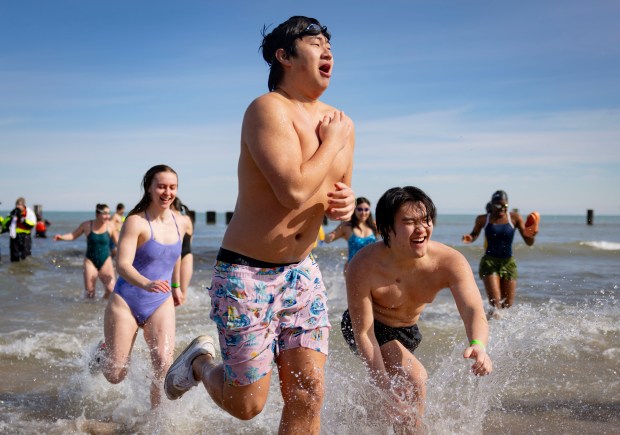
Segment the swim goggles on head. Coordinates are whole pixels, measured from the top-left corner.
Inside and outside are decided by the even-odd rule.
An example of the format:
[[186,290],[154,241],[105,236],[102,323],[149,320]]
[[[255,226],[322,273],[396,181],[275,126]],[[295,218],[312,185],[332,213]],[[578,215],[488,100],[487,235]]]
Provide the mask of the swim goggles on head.
[[301,32],[299,33],[299,37],[302,37],[306,35],[316,35],[323,34],[328,40],[330,39],[330,35],[328,31],[326,26],[319,26],[321,25],[315,23],[311,23]]

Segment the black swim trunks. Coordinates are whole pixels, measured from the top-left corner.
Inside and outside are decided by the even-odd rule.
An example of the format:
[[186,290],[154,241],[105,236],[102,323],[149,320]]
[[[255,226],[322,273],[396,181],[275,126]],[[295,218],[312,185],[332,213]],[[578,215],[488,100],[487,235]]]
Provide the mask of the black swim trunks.
[[[393,340],[397,340],[408,350],[413,353],[422,340],[422,336],[416,324],[408,327],[391,327],[375,320],[374,323],[374,331],[377,341],[380,346]],[[346,342],[354,353],[357,353],[357,348],[354,337],[349,311],[347,309],[343,314],[341,325],[341,329]]]

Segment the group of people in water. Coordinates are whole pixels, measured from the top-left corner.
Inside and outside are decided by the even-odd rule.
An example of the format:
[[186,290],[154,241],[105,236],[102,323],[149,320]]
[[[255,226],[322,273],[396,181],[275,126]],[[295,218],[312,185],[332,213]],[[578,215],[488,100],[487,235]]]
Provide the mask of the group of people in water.
[[[491,200],[487,204],[486,213],[476,217],[474,227],[470,233],[463,235],[462,242],[468,244],[475,242],[479,235],[484,232],[484,245],[485,253],[479,264],[479,275],[484,284],[490,307],[489,316],[498,317],[501,309],[508,308],[514,304],[518,274],[516,262],[513,255],[512,248],[515,232],[519,231],[526,245],[531,247],[534,243],[540,217],[535,211],[530,215],[531,223],[527,225],[519,213],[515,210],[509,212],[508,196],[506,192],[499,190],[492,194]],[[352,258],[360,249],[369,244],[376,242],[379,235],[372,213],[370,201],[364,197],[357,197],[356,202],[356,208],[350,220],[342,223],[324,237],[323,241],[328,244],[340,238],[347,240],[348,254],[344,267],[345,274],[348,264]]]
[[[368,369],[371,381],[389,397],[382,406],[408,431],[417,431],[423,424],[427,371],[413,353],[423,338],[416,323],[424,309],[441,289],[450,288],[468,336],[462,356],[473,361],[470,369],[476,377],[490,374],[494,366],[487,351],[489,331],[481,297],[469,263],[459,251],[431,239],[437,211],[433,202],[421,189],[411,186],[389,188],[378,201],[374,220],[368,199],[356,198],[351,186],[355,130],[353,121],[343,112],[319,99],[330,83],[334,62],[328,29],[313,18],[294,16],[263,35],[261,52],[269,67],[268,92],[252,101],[243,118],[238,173],[238,198],[213,268],[210,317],[217,327],[219,343],[210,335],[199,335],[175,358],[175,305],[183,302],[189,274],[183,272],[184,237],[193,234],[193,226],[174,205],[179,184],[177,173],[167,165],[154,166],[142,177],[143,196],[124,221],[120,234],[104,203],[97,206],[95,220],[83,222],[74,232],[57,236],[57,240],[72,240],[84,233],[89,246],[84,263],[85,292],[92,297],[97,276],[104,283],[108,299],[103,322],[103,338],[91,360],[91,371],[100,371],[111,384],[125,379],[135,336],[142,328],[155,372],[150,386],[152,407],[160,405],[162,387],[168,399],[177,400],[200,383],[215,404],[234,417],[247,421],[260,413],[266,404],[274,362],[278,371],[283,404],[279,433],[319,433],[330,325],[326,288],[312,250],[324,216],[342,223],[325,237],[328,243],[344,237],[350,250],[345,269],[348,308],[342,315],[341,330],[347,343]],[[536,234],[527,235],[519,213],[507,213],[507,197],[496,191],[491,200],[491,213],[477,217],[473,231],[462,240],[472,243],[484,229],[488,247],[480,269],[492,306],[508,307],[513,303],[516,266],[508,257],[516,228],[530,245]],[[117,245],[116,266],[120,278],[115,283],[111,259],[102,252],[110,241]]]
[[[115,265],[114,260],[117,256],[118,244],[122,226],[125,220],[125,206],[121,203],[117,204],[116,211],[112,216],[107,204],[96,204],[95,213],[95,219],[84,221],[72,232],[54,235],[54,241],[72,241],[84,234],[87,246],[83,266],[85,297],[94,299],[97,279],[99,279],[104,287],[104,299],[108,299],[114,290],[116,279]],[[191,251],[191,240],[193,236],[193,226],[196,215],[176,197],[172,208],[179,219],[185,220],[187,230],[183,236],[179,284],[180,292],[175,298],[175,305],[183,305],[193,272],[193,255]]]

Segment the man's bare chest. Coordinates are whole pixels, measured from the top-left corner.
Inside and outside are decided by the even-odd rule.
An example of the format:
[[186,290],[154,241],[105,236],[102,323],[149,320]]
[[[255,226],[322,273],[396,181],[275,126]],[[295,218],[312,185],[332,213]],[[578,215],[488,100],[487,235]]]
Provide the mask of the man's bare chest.
[[395,276],[388,282],[384,282],[383,285],[379,285],[372,291],[372,297],[375,302],[388,308],[395,308],[401,306],[416,305],[431,303],[438,292],[437,285],[421,277],[417,278],[414,276],[403,277]]

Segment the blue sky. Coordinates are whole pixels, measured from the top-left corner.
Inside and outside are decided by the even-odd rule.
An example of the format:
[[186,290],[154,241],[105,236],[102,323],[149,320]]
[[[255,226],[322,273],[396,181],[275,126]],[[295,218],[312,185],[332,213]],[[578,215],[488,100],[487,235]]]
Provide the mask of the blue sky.
[[241,121],[248,103],[267,90],[267,68],[258,51],[263,25],[276,25],[294,14],[316,17],[331,30],[335,67],[331,85],[321,99],[345,111],[356,122],[356,149],[353,185],[355,192],[375,202],[385,190],[398,184],[422,187],[435,201],[440,213],[481,213],[493,190],[507,190],[512,208],[549,214],[584,214],[588,208],[599,214],[620,215],[620,1],[527,0],[523,1],[420,1],[410,0],[306,2],[289,0],[249,1],[23,1],[0,0],[0,209],[10,209],[17,196],[25,196],[29,204],[42,204],[45,210],[93,210],[96,202],[135,204],[140,196],[140,178],[152,164],[167,163],[179,172],[179,196],[194,210],[232,211],[236,197],[236,169]]

